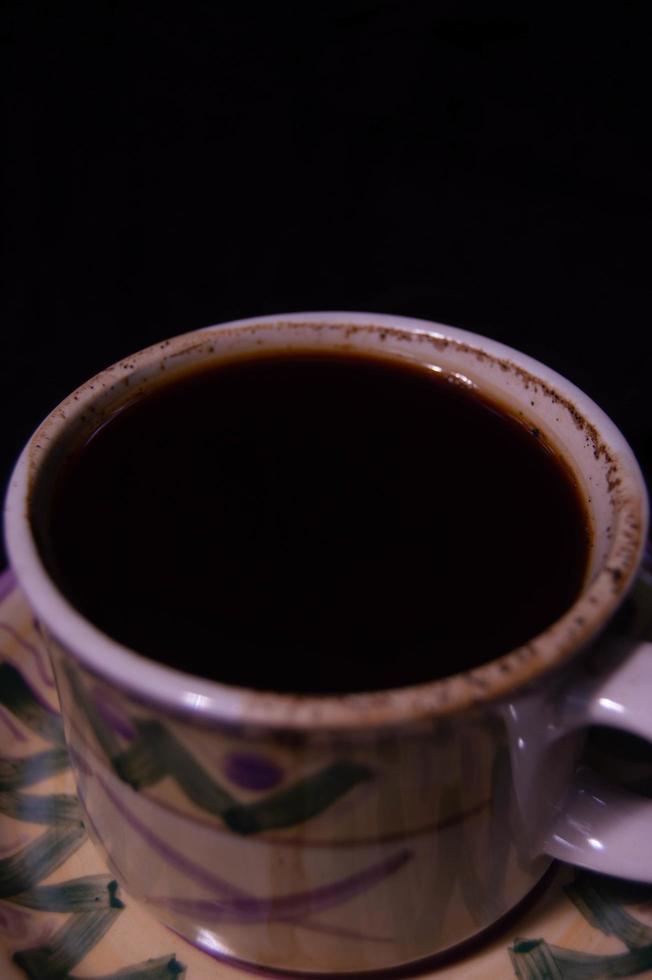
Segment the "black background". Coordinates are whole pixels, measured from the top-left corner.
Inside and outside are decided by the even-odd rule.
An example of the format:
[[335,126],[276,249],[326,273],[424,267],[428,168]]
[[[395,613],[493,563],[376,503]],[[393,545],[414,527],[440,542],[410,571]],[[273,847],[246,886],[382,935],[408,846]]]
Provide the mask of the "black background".
[[208,3],[146,13],[138,6],[13,3],[3,21],[1,47],[5,120],[2,321],[3,481],[30,430],[69,390],[114,360],[161,338],[228,318],[309,309],[359,309],[421,316],[469,328],[521,348],[570,377],[600,403],[624,431],[649,474],[652,470],[652,416],[648,399],[651,354],[649,41],[638,4],[568,5],[575,13],[535,4],[354,0],[254,6],[245,0],[234,7]]

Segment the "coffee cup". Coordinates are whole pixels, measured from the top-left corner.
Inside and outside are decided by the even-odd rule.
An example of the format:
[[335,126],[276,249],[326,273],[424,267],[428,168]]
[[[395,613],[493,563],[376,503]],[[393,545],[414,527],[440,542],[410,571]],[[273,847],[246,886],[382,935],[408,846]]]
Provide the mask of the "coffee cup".
[[[652,854],[646,841],[652,802],[602,782],[578,766],[587,727],[604,724],[652,740],[648,688],[652,681],[652,650],[648,644],[612,644],[604,632],[637,578],[647,530],[647,496],[639,467],[623,436],[603,412],[571,383],[530,357],[489,339],[445,325],[381,314],[329,312],[282,315],[231,322],[184,335],[146,349],[105,370],[68,397],[38,428],[17,463],[7,495],[5,529],[11,565],[41,628],[56,676],[69,752],[89,831],[121,884],[156,917],[218,959],[289,973],[349,973],[395,969],[441,956],[486,932],[532,893],[556,857],[607,874],[652,881]],[[203,678],[152,660],[112,638],[79,611],[44,558],[39,532],[54,480],[86,432],[99,430],[124,402],[209,363],[293,349],[383,357],[440,371],[483,392],[539,435],[565,460],[589,518],[592,539],[586,576],[577,596],[554,622],[519,646],[462,672],[399,687],[321,695],[260,690]],[[470,555],[465,588],[469,618],[479,589]]]

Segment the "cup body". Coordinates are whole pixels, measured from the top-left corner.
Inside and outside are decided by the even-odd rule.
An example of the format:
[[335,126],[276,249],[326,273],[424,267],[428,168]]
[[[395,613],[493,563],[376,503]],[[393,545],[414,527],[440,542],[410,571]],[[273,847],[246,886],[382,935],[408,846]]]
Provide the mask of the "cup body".
[[[208,726],[162,715],[156,708],[140,704],[73,663],[68,653],[50,639],[67,740],[90,832],[104,851],[110,869],[130,894],[148,903],[153,914],[212,953],[257,964],[304,972],[376,970],[421,959],[461,942],[495,922],[532,889],[551,861],[533,850],[528,828],[522,825],[513,786],[507,726],[492,706],[457,718],[363,733],[266,730],[244,725]],[[564,779],[570,779],[572,758],[567,755]]]
[[[640,471],[624,439],[596,405],[564,379],[529,358],[486,339],[441,325],[371,314],[322,313],[263,318],[209,328],[155,346],[103,372],[68,399],[43,423],[20,458],[8,497],[6,527],[12,565],[40,621],[57,679],[68,745],[90,831],[128,893],[145,902],[154,915],[215,956],[286,971],[344,973],[395,967],[446,951],[485,930],[525,897],[550,864],[538,844],[570,783],[583,737],[568,736],[564,751],[547,760],[535,781],[516,776],[518,758],[514,720],[533,697],[552,701],[574,672],[580,655],[607,623],[636,575],[646,528],[646,498]],[[479,387],[545,436],[567,459],[584,494],[593,525],[591,568],[582,594],[568,613],[532,642],[481,668],[433,683],[395,691],[322,698],[281,696],[228,688],[151,663],[104,636],[70,607],[40,563],[30,520],[48,492],[49,476],[83,432],[160,378],[199,363],[287,347],[356,350],[419,361]],[[470,615],[476,582],[470,557],[468,583]]]

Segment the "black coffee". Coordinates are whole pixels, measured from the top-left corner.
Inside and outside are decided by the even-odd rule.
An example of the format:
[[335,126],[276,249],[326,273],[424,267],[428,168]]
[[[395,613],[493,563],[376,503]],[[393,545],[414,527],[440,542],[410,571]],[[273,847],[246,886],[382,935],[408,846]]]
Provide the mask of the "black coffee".
[[46,565],[75,606],[106,633],[156,661],[230,684],[281,691],[325,693],[382,689],[431,680],[479,665],[533,637],[569,607],[581,589],[589,554],[588,518],[568,467],[536,431],[455,379],[418,366],[366,356],[297,352],[245,359],[188,374],[127,405],[69,457],[53,490],[51,512],[40,532]]

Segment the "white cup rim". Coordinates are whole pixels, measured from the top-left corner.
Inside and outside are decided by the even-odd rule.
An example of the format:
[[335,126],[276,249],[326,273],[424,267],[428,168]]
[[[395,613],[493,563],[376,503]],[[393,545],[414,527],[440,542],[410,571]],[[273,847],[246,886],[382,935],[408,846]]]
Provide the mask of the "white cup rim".
[[[5,533],[10,563],[32,609],[59,644],[86,669],[143,703],[154,704],[170,715],[192,717],[204,724],[259,726],[284,729],[356,730],[381,727],[460,713],[477,704],[503,698],[568,660],[597,634],[621,602],[637,573],[647,533],[648,505],[644,480],[631,449],[615,425],[590,398],[559,374],[525,354],[490,339],[459,328],[401,316],[361,312],[325,311],[254,317],[208,327],[147,348],[96,375],[64,400],[37,429],[20,456],[10,481],[5,507]],[[129,382],[148,359],[177,357],[210,344],[212,332],[269,330],[270,325],[285,327],[303,325],[366,330],[388,330],[436,343],[449,343],[529,375],[563,399],[607,449],[613,460],[615,493],[619,501],[609,552],[601,568],[567,613],[527,644],[470,671],[418,685],[370,693],[317,696],[252,691],[189,675],[143,657],[104,634],[73,607],[51,579],[40,558],[29,519],[29,496],[48,447],[85,406],[91,404],[98,390]]]

